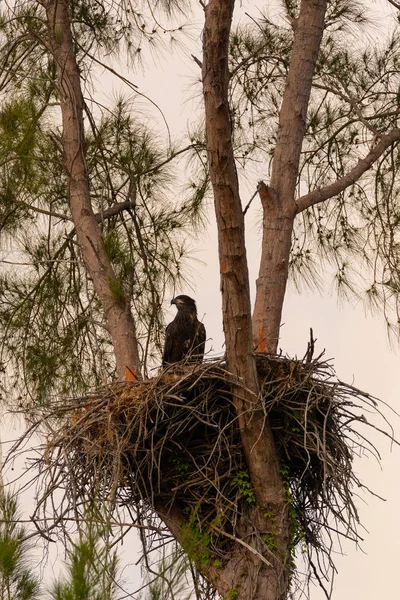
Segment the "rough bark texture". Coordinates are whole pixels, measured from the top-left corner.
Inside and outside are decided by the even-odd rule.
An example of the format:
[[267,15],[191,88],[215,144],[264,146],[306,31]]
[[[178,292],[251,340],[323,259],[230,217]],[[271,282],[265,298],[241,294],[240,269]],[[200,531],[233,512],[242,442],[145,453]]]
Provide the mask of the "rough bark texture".
[[66,169],[68,174],[70,207],[78,241],[87,271],[93,282],[94,287],[104,309],[107,327],[113,343],[116,358],[117,372],[120,379],[128,377],[130,373],[140,374],[138,350],[134,322],[130,309],[123,296],[120,282],[118,282],[106,252],[96,216],[93,211],[90,198],[89,179],[86,165],[83,117],[84,102],[82,94],[79,70],[74,51],[67,0],[48,0],[42,2],[46,10],[48,26],[48,45],[56,63],[58,78],[63,128],[63,144]]
[[262,251],[253,319],[254,344],[259,352],[276,352],[278,343],[284,297],[286,289],[293,224],[297,209],[295,194],[301,149],[306,126],[306,117],[313,76],[324,29],[324,20],[327,4],[326,0],[302,0],[299,16],[293,24],[294,30],[294,38],[287,82],[280,112],[279,125],[269,188],[260,185],[260,195],[263,208],[263,232]]
[[239,194],[238,180],[233,156],[231,119],[228,101],[228,88],[229,78],[227,54],[230,27],[234,1],[219,0],[209,2],[206,9],[206,23],[204,33],[203,87],[205,104],[207,145],[210,172],[214,195],[215,210],[217,219],[223,314],[223,323],[226,341],[227,360],[236,375],[245,377],[250,390],[257,394],[258,386],[255,364],[252,354],[251,337],[251,314],[249,290],[249,278],[244,237],[244,221]]
[[[231,116],[228,100],[229,73],[228,66],[228,46],[234,0],[210,0],[205,9],[203,72],[203,88],[205,107],[208,158],[217,218],[224,328],[228,369],[246,385],[247,393],[241,387],[234,390],[235,402],[244,450],[258,506],[252,510],[252,519],[243,519],[241,538],[259,552],[263,560],[238,542],[229,562],[214,575],[214,584],[223,596],[233,590],[237,592],[236,598],[271,599],[276,600],[285,596],[287,589],[287,574],[284,562],[288,547],[288,516],[283,484],[279,471],[279,463],[271,432],[259,403],[259,389],[252,344],[252,332],[249,281],[244,232],[244,220],[233,153]],[[267,557],[268,550],[258,531],[271,532],[272,522],[278,549],[276,553]],[[266,513],[272,516],[272,520],[265,518]]]
[[[257,507],[248,507],[244,514],[237,532],[240,536],[240,541],[234,542],[232,551],[227,562],[218,560],[198,565],[200,572],[215,586],[222,598],[233,598],[237,600],[285,600],[287,596],[287,569],[284,560],[278,561],[276,556],[270,551],[266,553],[263,537],[271,538],[271,530],[270,523],[266,523],[263,512]],[[182,532],[187,524],[187,514],[182,514],[180,510],[170,504],[166,507],[158,503],[155,507],[159,515],[176,539],[185,547],[185,543],[182,537]],[[199,554],[207,555],[208,548],[199,546],[195,549]]]

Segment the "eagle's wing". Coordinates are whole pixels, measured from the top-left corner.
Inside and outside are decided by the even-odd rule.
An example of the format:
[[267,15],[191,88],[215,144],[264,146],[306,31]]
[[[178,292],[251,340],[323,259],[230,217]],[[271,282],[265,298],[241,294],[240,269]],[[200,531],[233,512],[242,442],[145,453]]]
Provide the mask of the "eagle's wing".
[[193,345],[195,350],[194,353],[198,356],[200,361],[203,359],[205,350],[206,334],[205,326],[202,322],[198,322],[198,326],[196,332],[194,343]]
[[173,337],[171,329],[173,322],[170,322],[166,328],[165,333],[165,338],[163,355],[162,360],[162,367],[175,361],[172,360],[173,344]]
[[166,327],[164,347],[162,362],[162,367],[182,361],[186,358],[201,362],[204,355],[206,336],[206,331],[202,322],[190,320],[187,324],[186,320],[182,322],[175,319]]

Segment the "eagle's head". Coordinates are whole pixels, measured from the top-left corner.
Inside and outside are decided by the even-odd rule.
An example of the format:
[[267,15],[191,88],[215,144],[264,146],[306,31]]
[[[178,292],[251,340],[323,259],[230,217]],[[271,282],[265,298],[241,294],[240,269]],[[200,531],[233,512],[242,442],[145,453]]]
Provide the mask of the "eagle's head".
[[178,311],[180,310],[184,310],[197,314],[197,310],[195,301],[193,299],[186,295],[181,295],[177,296],[171,300],[171,305],[174,304],[177,306]]

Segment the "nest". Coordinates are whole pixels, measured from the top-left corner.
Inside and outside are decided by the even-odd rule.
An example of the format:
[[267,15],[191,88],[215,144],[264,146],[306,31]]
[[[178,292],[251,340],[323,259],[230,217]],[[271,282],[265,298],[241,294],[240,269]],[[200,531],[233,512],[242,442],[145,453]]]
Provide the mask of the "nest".
[[[222,559],[230,550],[243,507],[251,498],[252,491],[239,434],[237,419],[231,396],[232,377],[221,360],[209,360],[200,365],[178,366],[142,383],[116,383],[86,397],[56,404],[43,421],[49,425],[51,432],[39,464],[42,476],[36,513],[37,525],[50,515],[59,525],[71,510],[82,515],[82,506],[96,495],[113,506],[113,518],[122,520],[123,510],[135,508],[132,519],[139,526],[149,526],[153,532],[152,543],[160,544],[162,535],[154,508],[161,504],[178,506],[208,539],[209,550]],[[375,399],[337,380],[329,363],[319,359],[309,362],[276,356],[258,355],[257,360],[263,406],[270,421],[287,486],[292,522],[292,544],[308,554],[310,571],[321,581],[332,562],[332,537],[337,534],[359,542],[357,511],[354,502],[354,495],[362,485],[355,474],[352,465],[355,454],[370,452],[379,457],[375,449],[358,430],[367,423],[364,413],[378,410]],[[54,432],[52,424],[64,414],[64,425]]]

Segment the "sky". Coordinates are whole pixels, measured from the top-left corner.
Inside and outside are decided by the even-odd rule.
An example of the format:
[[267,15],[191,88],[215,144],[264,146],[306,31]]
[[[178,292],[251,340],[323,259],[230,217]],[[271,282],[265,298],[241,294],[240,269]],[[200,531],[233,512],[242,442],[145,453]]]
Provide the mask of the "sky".
[[[380,398],[400,413],[399,346],[389,344],[383,319],[369,315],[362,304],[355,301],[339,305],[333,291],[328,283],[320,293],[298,292],[290,285],[285,302],[281,333],[280,347],[285,354],[300,357],[304,356],[311,326],[317,339],[316,353],[325,349],[325,356],[332,359],[339,378]],[[356,461],[355,468],[361,480],[386,500],[363,496],[359,500],[360,517],[366,529],[361,548],[343,545],[344,556],[338,555],[336,561],[338,567],[333,598],[344,600],[374,600],[378,597],[398,598],[398,574],[400,525],[399,496],[400,451],[386,440],[376,436],[382,459],[382,468],[374,461],[364,457]],[[194,112],[199,110],[199,100],[192,100],[192,79],[198,75],[198,67],[188,56],[182,55],[171,60],[163,60],[142,74],[128,73],[132,81],[162,108],[172,132],[183,133]],[[224,351],[220,307],[219,274],[216,232],[210,206],[208,227],[193,243],[191,255],[196,259],[191,268],[191,285],[179,290],[196,298],[199,316],[203,319],[210,339],[207,348],[211,353]],[[247,246],[253,294],[260,254],[259,208],[255,202],[247,217]],[[386,15],[391,9],[387,1],[370,2],[377,20],[370,36],[377,39],[386,26]],[[104,97],[110,101],[121,89],[119,84],[107,76],[99,74],[98,81],[102,88]],[[123,549],[124,560],[136,562],[137,545],[132,538]],[[193,27],[193,52],[199,57],[201,52],[201,25],[196,30],[194,18]],[[129,590],[135,589],[139,573],[138,568],[124,571]],[[6,427],[3,419],[2,440],[10,440],[16,433],[8,420]],[[387,414],[400,437],[400,418],[388,410]],[[311,594],[311,600],[321,600],[323,595],[316,587]],[[246,2],[240,2],[242,11],[261,2]],[[167,320],[174,318],[175,308],[166,307]],[[254,182],[267,177],[260,167],[260,173],[255,173]],[[243,193],[243,204],[247,202],[252,192],[245,189]],[[164,126],[160,123],[160,135],[166,135]]]

